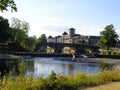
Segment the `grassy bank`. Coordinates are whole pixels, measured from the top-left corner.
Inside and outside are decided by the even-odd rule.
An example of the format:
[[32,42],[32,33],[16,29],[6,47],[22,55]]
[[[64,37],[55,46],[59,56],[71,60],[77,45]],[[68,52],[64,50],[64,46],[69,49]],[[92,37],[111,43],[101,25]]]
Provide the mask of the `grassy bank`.
[[95,75],[84,75],[86,74],[79,72],[75,74],[77,75],[73,76],[57,76],[52,70],[51,74],[47,77],[42,77],[34,78],[31,76],[24,76],[23,73],[18,76],[8,75],[10,76],[4,76],[0,81],[0,90],[80,90],[88,87],[102,85],[100,84],[104,84],[115,81],[120,81],[120,70],[114,70],[112,71],[104,71],[99,73]]

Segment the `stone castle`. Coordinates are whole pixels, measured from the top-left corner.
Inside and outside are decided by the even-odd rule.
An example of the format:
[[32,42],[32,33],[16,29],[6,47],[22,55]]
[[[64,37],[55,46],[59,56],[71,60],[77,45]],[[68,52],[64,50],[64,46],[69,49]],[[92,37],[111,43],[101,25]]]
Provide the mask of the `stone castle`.
[[49,36],[47,40],[47,42],[56,43],[72,43],[85,44],[92,45],[96,45],[97,42],[100,38],[100,36],[86,36],[78,34],[75,33],[75,29],[74,28],[70,28],[69,31],[69,33],[65,32],[62,32],[64,33],[60,36],[54,36],[56,37]]

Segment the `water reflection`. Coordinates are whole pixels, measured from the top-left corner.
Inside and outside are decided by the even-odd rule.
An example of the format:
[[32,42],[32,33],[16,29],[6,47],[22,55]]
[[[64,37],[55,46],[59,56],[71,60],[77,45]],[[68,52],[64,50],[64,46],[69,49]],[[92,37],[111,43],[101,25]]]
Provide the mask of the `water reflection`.
[[30,75],[31,74],[32,75],[34,71],[34,61],[30,61],[32,60],[28,61],[24,61],[25,63],[26,68],[27,72],[26,70],[26,75]]
[[116,67],[116,65],[112,63],[100,63],[99,66],[100,71],[110,70],[108,71],[110,71],[115,69]]
[[33,58],[31,59],[25,60],[27,68],[28,68],[26,72],[28,76],[30,74],[31,74],[35,76],[35,77],[40,76],[48,76],[46,75],[50,74],[51,71],[53,71],[58,75],[67,75],[65,76],[70,75],[75,75],[79,70],[79,72],[83,72],[87,74],[95,74],[99,71],[98,64],[94,63],[89,63],[75,62],[69,61],[69,57],[68,60],[58,60],[58,57],[56,61],[55,58]]
[[[43,76],[48,76],[48,73],[49,75],[51,71],[53,71],[58,75],[66,75],[66,76],[70,75],[74,75],[78,72],[84,72],[86,74],[95,74],[99,72],[99,71],[108,70],[112,70],[115,66],[116,68],[116,64],[100,63],[101,64],[97,63],[82,62],[78,61],[72,62],[72,58],[68,57],[69,58],[60,58],[62,57],[56,58],[41,58],[36,57],[32,58],[26,59],[21,60],[25,62],[26,69],[27,67],[26,71],[26,75],[33,75],[34,77]],[[10,71],[14,73],[14,74],[19,73],[18,68],[18,63],[20,62],[16,61],[7,61],[1,60],[0,62],[0,66],[1,78],[4,75],[9,73]],[[118,67],[120,65],[119,63]]]
[[19,71],[18,70],[18,61],[10,60],[0,60],[0,74],[1,72],[0,77],[1,79],[4,75],[8,75],[10,73],[8,72],[12,72],[14,75],[18,75]]

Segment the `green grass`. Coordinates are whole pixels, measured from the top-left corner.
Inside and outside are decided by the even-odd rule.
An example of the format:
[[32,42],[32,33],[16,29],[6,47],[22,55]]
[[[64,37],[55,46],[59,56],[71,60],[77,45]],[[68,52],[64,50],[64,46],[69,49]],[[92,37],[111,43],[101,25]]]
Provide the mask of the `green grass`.
[[79,90],[85,88],[85,87],[94,86],[98,85],[103,84],[114,81],[120,81],[120,70],[113,70],[111,71],[104,71],[99,73],[95,75],[87,75],[83,73],[79,72],[74,76],[58,76],[52,71],[50,75],[47,77],[42,77],[34,78],[31,76],[25,76],[22,74],[21,74],[18,76],[8,75],[10,76],[4,76],[0,81],[0,90]]

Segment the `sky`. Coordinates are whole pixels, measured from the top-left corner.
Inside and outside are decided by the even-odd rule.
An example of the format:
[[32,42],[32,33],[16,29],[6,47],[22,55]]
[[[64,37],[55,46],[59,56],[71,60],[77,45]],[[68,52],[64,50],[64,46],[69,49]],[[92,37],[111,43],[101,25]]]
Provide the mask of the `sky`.
[[95,36],[100,34],[100,31],[104,30],[104,28],[108,25],[113,24],[118,35],[120,36],[120,0],[15,0],[15,2],[17,5],[18,11],[16,12],[11,12],[10,10],[8,11],[0,12],[0,16],[2,16],[10,21],[12,17],[14,17],[20,19],[21,21],[25,21],[29,23],[30,25],[29,37],[34,35],[38,37],[42,34],[46,34],[46,36],[52,35],[53,36],[62,35],[64,31],[69,32],[69,28],[75,28],[76,30],[76,34],[87,35],[95,35]]

